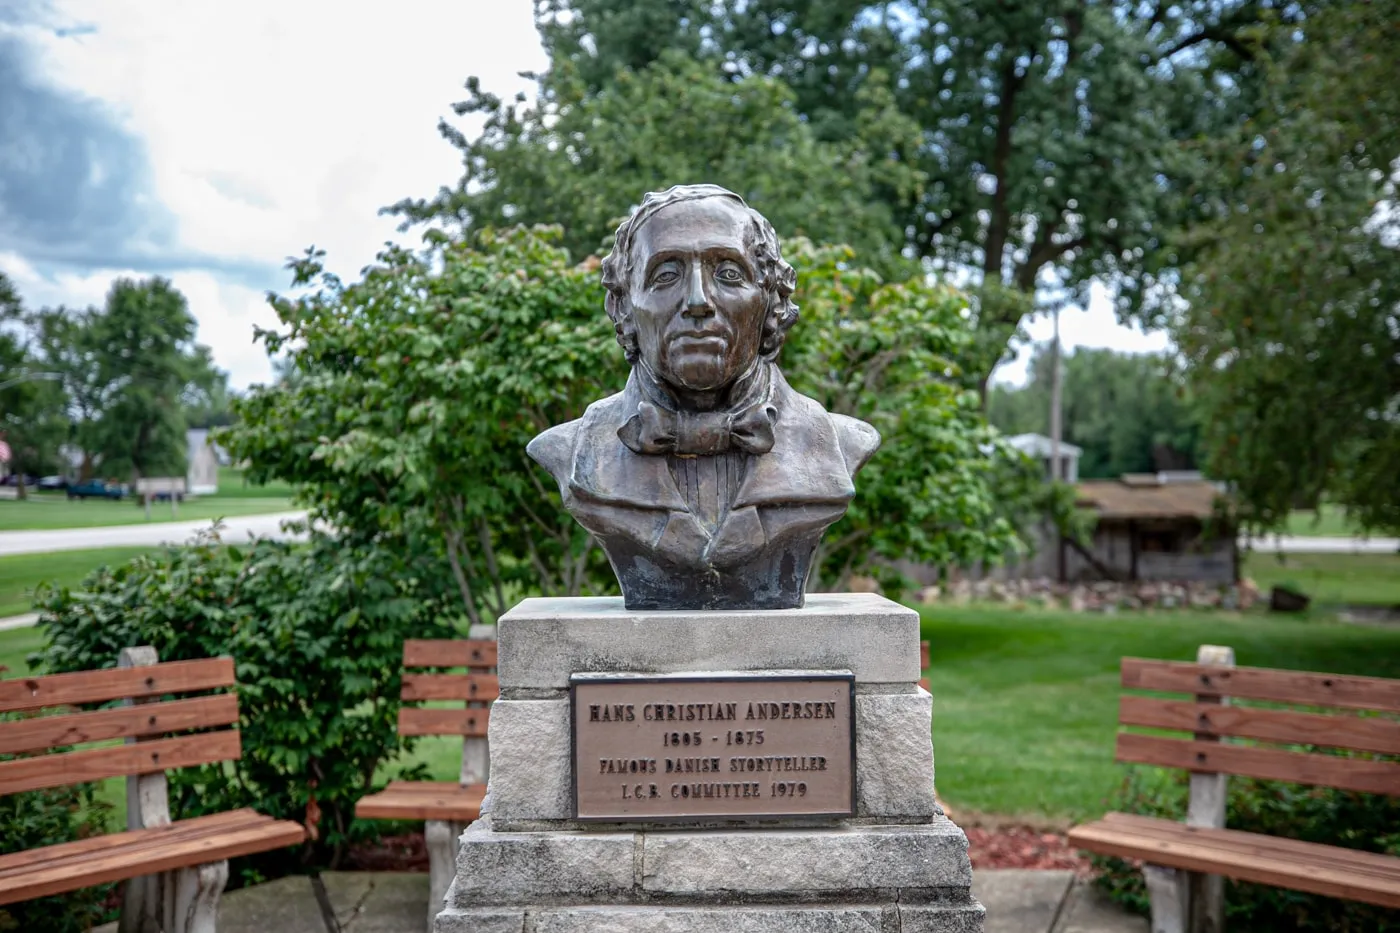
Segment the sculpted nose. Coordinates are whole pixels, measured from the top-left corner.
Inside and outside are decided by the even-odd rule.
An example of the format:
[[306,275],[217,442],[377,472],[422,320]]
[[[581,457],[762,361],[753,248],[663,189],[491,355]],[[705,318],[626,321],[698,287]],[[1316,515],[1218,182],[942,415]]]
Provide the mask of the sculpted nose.
[[691,268],[685,301],[684,314],[695,317],[705,317],[715,313],[713,309],[704,288],[704,280],[702,264],[697,263]]

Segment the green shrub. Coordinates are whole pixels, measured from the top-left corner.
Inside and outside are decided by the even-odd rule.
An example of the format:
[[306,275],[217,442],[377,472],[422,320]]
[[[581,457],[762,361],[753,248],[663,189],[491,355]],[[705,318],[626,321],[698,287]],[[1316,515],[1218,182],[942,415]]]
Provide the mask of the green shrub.
[[[352,834],[354,803],[371,788],[376,767],[406,747],[396,732],[403,638],[450,635],[433,602],[417,591],[415,570],[396,554],[368,545],[352,546],[317,536],[304,546],[262,541],[246,549],[221,546],[213,539],[95,572],[77,590],[59,589],[43,592],[37,602],[49,642],[36,659],[48,671],[61,672],[114,666],[123,646],[154,645],[162,662],[231,654],[236,663],[243,753],[240,761],[173,771],[170,786],[172,817],[185,818],[242,807],[307,824],[316,833],[299,854],[302,864],[336,866]],[[284,852],[252,861],[258,872],[277,875],[291,867]]]
[[[110,807],[94,798],[95,784],[83,784],[0,796],[0,855],[78,840],[105,831]],[[82,933],[103,919],[103,905],[112,889],[112,885],[100,885],[61,895],[8,904],[0,908],[0,930],[5,933],[43,930],[47,933]],[[11,760],[14,756],[0,755],[0,760]]]
[[[1400,856],[1400,800],[1391,797],[1231,776],[1229,784],[1226,826],[1233,829]],[[1227,927],[1233,931],[1359,933],[1400,932],[1400,911],[1262,885],[1226,880]],[[1177,820],[1184,819],[1188,797],[1188,773],[1152,768],[1130,768],[1112,806],[1115,810]],[[1115,901],[1138,912],[1148,913],[1148,900],[1139,867],[1123,859],[1095,856],[1093,862],[1098,873],[1097,883]]]

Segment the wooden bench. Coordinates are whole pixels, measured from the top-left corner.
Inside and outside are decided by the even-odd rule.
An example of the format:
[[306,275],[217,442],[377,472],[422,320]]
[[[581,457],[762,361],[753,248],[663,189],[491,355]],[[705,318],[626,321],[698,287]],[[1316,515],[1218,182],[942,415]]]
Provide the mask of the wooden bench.
[[[29,717],[0,719],[0,755],[21,756],[0,762],[0,795],[127,776],[127,831],[0,856],[0,905],[117,881],[128,881],[123,899],[121,929],[173,933],[213,933],[219,899],[227,879],[228,859],[302,843],[305,829],[298,823],[273,820],[248,808],[175,822],[170,819],[165,770],[238,759],[241,754],[236,695],[223,693],[160,701],[166,695],[236,687],[233,661],[229,657],[160,663],[152,647],[123,649],[116,669],[0,680],[0,713],[30,712]],[[44,708],[103,704],[123,699],[123,706],[40,716]],[[109,742],[123,738],[125,743],[57,752],[75,745]]]
[[[1188,700],[1123,695],[1119,718],[1121,725],[1190,732],[1191,739],[1119,731],[1116,760],[1190,770],[1190,805],[1185,823],[1117,813],[1070,830],[1070,844],[1095,853],[1142,860],[1151,903],[1154,933],[1219,933],[1224,927],[1223,877],[1390,907],[1400,907],[1400,857],[1225,829],[1228,774],[1400,797],[1400,762],[1373,757],[1343,757],[1264,746],[1319,746],[1395,757],[1400,749],[1400,680],[1254,668],[1235,667],[1231,648],[1202,645],[1196,664],[1124,658],[1121,667],[1122,686],[1127,689],[1191,694]],[[1326,713],[1228,705],[1230,698],[1336,709]],[[1251,740],[1249,744],[1225,743],[1225,736]],[[1354,711],[1377,711],[1380,715],[1358,716]]]
[[[455,871],[457,841],[467,824],[479,817],[489,775],[488,729],[489,705],[500,693],[496,676],[497,644],[494,640],[476,639],[468,640],[406,640],[404,646],[404,665],[398,731],[401,736],[463,736],[459,782],[393,781],[381,792],[360,799],[355,816],[367,819],[426,820],[425,833],[430,866],[430,898],[428,908],[428,929],[442,905]],[[409,706],[410,703],[460,700],[464,705],[454,708]],[[443,668],[465,668],[467,673],[443,673]],[[440,670],[429,672],[409,673],[410,668]]]

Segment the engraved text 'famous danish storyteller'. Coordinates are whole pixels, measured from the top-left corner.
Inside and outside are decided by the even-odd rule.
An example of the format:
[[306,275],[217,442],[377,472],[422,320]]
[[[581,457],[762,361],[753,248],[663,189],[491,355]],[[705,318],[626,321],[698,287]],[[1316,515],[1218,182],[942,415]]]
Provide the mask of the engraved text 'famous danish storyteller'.
[[776,364],[787,330],[797,321],[794,269],[783,260],[772,224],[731,191],[706,184],[650,193],[617,231],[614,249],[602,264],[607,310],[632,371],[622,392],[592,404],[580,419],[548,429],[532,441],[527,450],[558,482],[566,509],[599,540],[613,566],[628,609],[779,609],[801,607],[813,557],[824,531],[843,516],[854,493],[853,477],[881,442],[873,426],[829,411],[791,388]]

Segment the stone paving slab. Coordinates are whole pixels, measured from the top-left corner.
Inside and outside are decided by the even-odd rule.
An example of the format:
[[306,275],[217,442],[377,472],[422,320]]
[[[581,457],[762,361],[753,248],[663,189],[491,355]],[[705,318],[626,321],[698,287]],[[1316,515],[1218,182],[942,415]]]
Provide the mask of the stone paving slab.
[[1090,882],[1078,881],[1071,890],[1062,910],[1060,920],[1050,933],[1149,933],[1149,922],[1146,917],[1131,914],[1114,904]]
[[1051,925],[1055,922],[1057,911],[1074,883],[1074,873],[1069,871],[1025,870],[1008,869],[995,871],[983,870],[973,872],[973,894],[987,909],[984,924],[984,933],[1051,933]]
[[[1007,870],[983,870],[974,872],[972,893],[986,906],[985,933],[1148,933],[1148,922],[1109,903],[1092,885],[1075,880],[1069,871]],[[341,933],[424,933],[428,882],[427,873],[333,872],[321,876]],[[230,892],[221,900],[218,933],[328,933],[310,879],[300,875]],[[108,924],[93,933],[116,933],[116,924]]]

